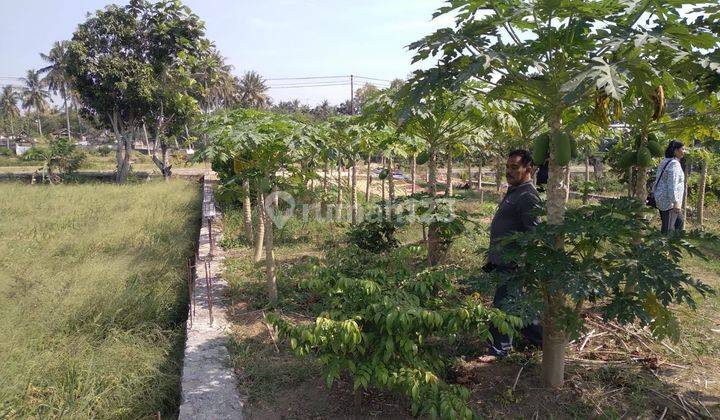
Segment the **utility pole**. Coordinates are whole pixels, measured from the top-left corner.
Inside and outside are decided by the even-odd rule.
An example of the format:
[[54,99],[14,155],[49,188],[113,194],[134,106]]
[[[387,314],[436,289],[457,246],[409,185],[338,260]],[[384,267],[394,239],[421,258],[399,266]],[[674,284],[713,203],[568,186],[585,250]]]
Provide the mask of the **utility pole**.
[[352,74],[350,76],[350,85],[351,89],[350,100],[350,115],[354,115],[354,89],[353,82],[354,78]]

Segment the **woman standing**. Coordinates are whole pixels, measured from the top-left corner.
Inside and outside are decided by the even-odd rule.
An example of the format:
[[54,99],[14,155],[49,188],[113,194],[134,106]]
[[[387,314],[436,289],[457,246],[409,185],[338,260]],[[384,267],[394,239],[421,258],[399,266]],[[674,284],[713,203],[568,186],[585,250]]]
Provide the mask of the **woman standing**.
[[683,201],[685,176],[680,161],[684,155],[684,145],[678,141],[670,141],[665,152],[665,157],[657,168],[656,175],[656,182],[653,191],[657,207],[660,213],[661,221],[661,233],[667,233],[676,230],[683,230],[684,226],[684,222],[681,211]]

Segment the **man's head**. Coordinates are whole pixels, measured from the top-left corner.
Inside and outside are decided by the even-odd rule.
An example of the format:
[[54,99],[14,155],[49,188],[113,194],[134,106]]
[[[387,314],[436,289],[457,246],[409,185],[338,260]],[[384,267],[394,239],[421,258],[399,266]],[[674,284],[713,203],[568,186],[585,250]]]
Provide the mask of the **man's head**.
[[506,165],[506,178],[509,185],[516,186],[531,180],[533,171],[533,166],[532,157],[529,151],[520,149],[510,152]]

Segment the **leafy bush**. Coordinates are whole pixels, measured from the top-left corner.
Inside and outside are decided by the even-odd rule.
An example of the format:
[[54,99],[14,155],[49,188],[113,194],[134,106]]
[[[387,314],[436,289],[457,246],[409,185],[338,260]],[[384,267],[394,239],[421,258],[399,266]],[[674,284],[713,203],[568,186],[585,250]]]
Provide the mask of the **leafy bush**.
[[348,241],[353,244],[364,250],[376,253],[387,251],[398,246],[399,243],[395,237],[396,225],[392,221],[382,218],[379,220],[371,220],[367,219],[352,228],[348,233]]
[[30,162],[44,161],[48,152],[47,150],[42,147],[34,146],[21,155],[19,158],[21,161]]
[[80,167],[85,158],[84,152],[78,150],[76,145],[66,138],[61,138],[51,142],[50,147],[45,157],[45,167],[51,172],[58,172],[62,174],[71,174],[77,171]]
[[109,145],[100,145],[96,150],[99,155],[105,157],[109,155],[113,152],[113,147]]
[[501,331],[510,333],[522,323],[519,318],[507,315],[497,309],[485,308],[477,295],[468,298],[458,291],[451,271],[433,268],[414,273],[412,263],[420,260],[423,251],[417,246],[399,248],[387,254],[375,254],[351,245],[346,249],[332,251],[325,266],[317,267],[311,279],[302,283],[302,287],[318,295],[322,311],[313,324],[295,325],[272,313],[271,320],[298,356],[316,354],[324,369],[328,387],[344,370],[353,376],[355,389],[373,386],[398,392],[410,398],[413,414],[447,418],[472,418],[473,414],[467,405],[469,391],[462,386],[448,384],[441,379],[449,363],[441,351],[444,344],[453,341],[459,333],[467,333],[489,340],[488,324],[492,323]]
[[[639,321],[641,325],[648,325],[656,337],[678,339],[678,323],[670,308],[670,304],[685,304],[692,308],[697,305],[692,290],[703,296],[714,291],[681,269],[680,260],[687,255],[704,256],[689,240],[717,241],[716,237],[699,231],[663,236],[646,215],[647,207],[633,199],[622,198],[567,211],[564,225],[556,226],[542,223],[532,231],[514,235],[503,240],[507,260],[517,262],[518,269],[502,277],[513,290],[524,289],[522,296],[516,296],[514,302],[521,313],[548,311],[547,295],[560,292],[567,297],[567,303],[560,308],[565,331],[573,337],[582,328],[581,309],[585,302],[591,302],[601,310],[605,319],[614,319],[623,324]],[[558,234],[564,236],[566,245],[562,250],[555,247]]]
[[12,156],[12,151],[7,147],[3,147],[0,147],[0,155],[5,156]]

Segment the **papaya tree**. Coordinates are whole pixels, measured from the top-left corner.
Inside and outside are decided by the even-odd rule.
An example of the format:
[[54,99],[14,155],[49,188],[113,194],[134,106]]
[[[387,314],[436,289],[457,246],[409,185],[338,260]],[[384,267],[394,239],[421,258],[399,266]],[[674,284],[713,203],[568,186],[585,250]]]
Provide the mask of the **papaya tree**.
[[[256,232],[260,232],[264,236],[256,238],[256,257],[259,243],[265,248],[266,278],[268,298],[273,305],[277,302],[277,283],[276,268],[273,250],[274,246],[274,224],[282,223],[281,211],[275,199],[278,191],[292,192],[305,189],[307,177],[302,171],[300,160],[305,154],[304,149],[316,146],[302,129],[303,125],[286,116],[248,109],[239,109],[212,117],[209,132],[212,144],[206,154],[213,158],[213,163],[221,167],[231,165],[234,175],[229,180],[249,179],[257,193],[258,225]],[[287,176],[280,176],[282,170]]]
[[[427,148],[427,162],[429,175],[428,190],[430,201],[430,214],[437,208],[437,196],[438,190],[437,167],[438,158],[443,150],[463,142],[467,138],[477,135],[478,126],[470,122],[481,117],[481,106],[475,94],[466,90],[462,89],[457,92],[442,88],[438,88],[427,92],[423,97],[414,102],[410,102],[413,98],[409,89],[402,90],[396,100],[403,101],[396,116],[402,123],[403,130],[412,136],[422,139],[425,143]],[[450,244],[450,237],[442,234],[443,230],[440,222],[435,220],[428,226],[428,264],[437,265],[442,259]]]
[[697,187],[696,218],[699,226],[703,227],[704,219],[705,196],[710,168],[718,166],[718,151],[720,151],[720,92],[712,92],[704,91],[702,95],[687,95],[680,103],[676,112],[680,117],[666,123],[662,128],[670,135],[693,147],[693,151],[685,156],[689,162],[696,161],[700,168],[700,176]]
[[[535,2],[452,0],[438,11],[435,16],[453,12],[457,28],[444,28],[410,45],[416,52],[414,61],[433,58],[439,64],[431,69],[416,71],[412,79],[414,102],[421,103],[424,96],[442,87],[458,89],[469,80],[478,80],[491,86],[488,96],[533,105],[542,115],[549,129],[549,139],[545,140],[549,159],[549,175],[546,206],[548,224],[557,227],[553,245],[561,252],[566,246],[561,228],[565,216],[568,186],[565,175],[571,156],[571,141],[567,128],[574,117],[583,114],[572,108],[589,108],[592,101],[599,96],[607,96],[612,101],[621,101],[628,90],[628,81],[651,74],[691,77],[712,64],[707,50],[717,45],[717,39],[700,24],[690,24],[681,12],[687,2],[617,2],[613,0],[582,2],[559,0],[543,0]],[[547,279],[536,286],[543,290],[543,381],[549,387],[562,387],[564,376],[564,357],[569,328],[563,324],[568,308],[573,309],[577,303],[568,305],[572,292]]]

